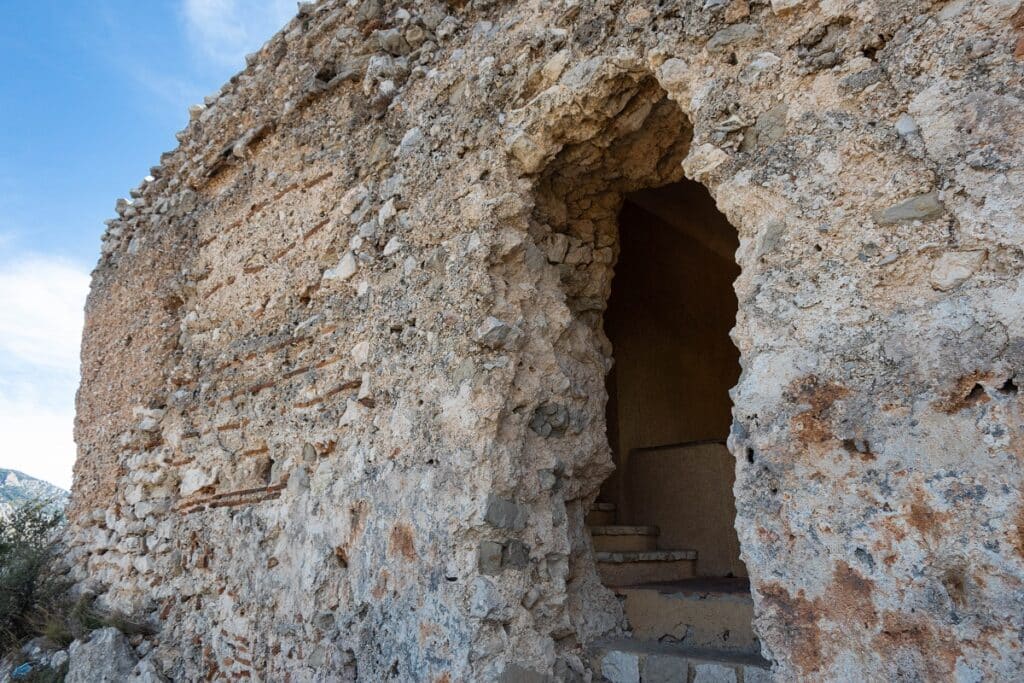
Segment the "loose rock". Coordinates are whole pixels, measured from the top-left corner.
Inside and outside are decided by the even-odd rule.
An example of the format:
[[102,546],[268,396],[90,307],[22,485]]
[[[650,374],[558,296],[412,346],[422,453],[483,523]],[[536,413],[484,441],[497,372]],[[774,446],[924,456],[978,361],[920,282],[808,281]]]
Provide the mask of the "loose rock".
[[69,646],[69,666],[65,681],[69,683],[121,683],[130,679],[134,668],[138,662],[138,658],[125,636],[115,628],[109,627],[95,631],[89,635],[87,640],[76,640]]

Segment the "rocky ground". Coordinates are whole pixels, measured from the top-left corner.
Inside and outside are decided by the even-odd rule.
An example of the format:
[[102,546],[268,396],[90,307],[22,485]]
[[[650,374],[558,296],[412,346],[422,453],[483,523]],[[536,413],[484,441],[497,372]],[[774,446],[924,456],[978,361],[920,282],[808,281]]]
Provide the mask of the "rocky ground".
[[34,639],[21,648],[20,652],[0,660],[0,683],[23,680],[40,681],[63,680],[67,683],[161,683],[167,680],[156,668],[151,658],[145,657],[151,650],[151,644],[141,636],[127,637],[116,628],[109,627],[93,631],[87,638],[75,640],[65,649],[42,637]]

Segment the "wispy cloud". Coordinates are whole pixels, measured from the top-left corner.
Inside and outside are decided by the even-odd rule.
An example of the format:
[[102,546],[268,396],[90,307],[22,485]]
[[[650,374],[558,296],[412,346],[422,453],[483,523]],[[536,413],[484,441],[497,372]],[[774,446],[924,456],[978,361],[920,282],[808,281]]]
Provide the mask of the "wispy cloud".
[[166,113],[169,109],[182,117],[183,121],[187,121],[186,104],[200,101],[204,95],[208,94],[209,86],[204,84],[201,80],[182,75],[167,73],[158,68],[152,67],[142,62],[127,62],[120,65],[124,71],[139,87],[142,91],[152,96],[145,101],[146,107],[156,113]]
[[89,277],[85,269],[53,257],[19,255],[0,262],[0,466],[16,469],[64,487],[69,487],[75,454],[73,439],[74,394],[78,385],[79,351],[85,297],[88,291]]
[[183,0],[183,13],[190,40],[203,56],[220,66],[243,67],[245,54],[255,51],[290,19],[296,12],[296,0]]

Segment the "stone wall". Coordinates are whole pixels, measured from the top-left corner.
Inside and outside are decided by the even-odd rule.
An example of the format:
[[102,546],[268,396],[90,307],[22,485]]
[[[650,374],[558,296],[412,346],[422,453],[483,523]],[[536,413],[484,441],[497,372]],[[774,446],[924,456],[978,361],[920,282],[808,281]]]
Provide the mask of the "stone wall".
[[604,381],[610,350],[600,325],[618,245],[615,220],[624,193],[690,178],[705,184],[740,235],[736,341],[744,371],[733,395],[737,527],[754,594],[758,634],[780,680],[1010,679],[1022,667],[1024,516],[1019,378],[1024,362],[1021,321],[1024,12],[1018,0],[929,2],[853,0],[565,1],[412,3],[326,1],[308,5],[202,108],[108,227],[87,308],[79,411],[72,561],[107,604],[149,619],[159,628],[150,657],[174,679],[253,677],[262,680],[521,680],[531,671],[565,680],[589,675],[585,644],[622,626],[621,610],[596,579],[582,517],[611,468],[604,426]]

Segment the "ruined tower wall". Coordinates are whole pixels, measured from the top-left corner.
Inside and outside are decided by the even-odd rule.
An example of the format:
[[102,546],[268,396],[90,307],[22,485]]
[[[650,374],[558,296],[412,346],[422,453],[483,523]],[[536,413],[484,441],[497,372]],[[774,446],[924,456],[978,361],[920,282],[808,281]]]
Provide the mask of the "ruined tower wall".
[[600,327],[617,248],[615,220],[624,193],[689,177],[706,185],[739,234],[738,321],[733,333],[745,370],[733,394],[738,530],[757,608],[757,630],[781,680],[1010,677],[1021,666],[1024,561],[1020,402],[1015,377],[1024,365],[1021,294],[1024,138],[1020,126],[1024,16],[1017,0],[931,2],[490,2],[401,4],[369,2],[310,4],[200,111],[109,228],[88,304],[79,403],[71,559],[107,604],[149,619],[159,627],[155,657],[167,674],[183,679],[250,675],[257,679],[486,680],[527,670],[563,678],[586,671],[585,643],[622,625],[617,602],[597,581],[581,518],[611,466],[602,420],[609,349]]

